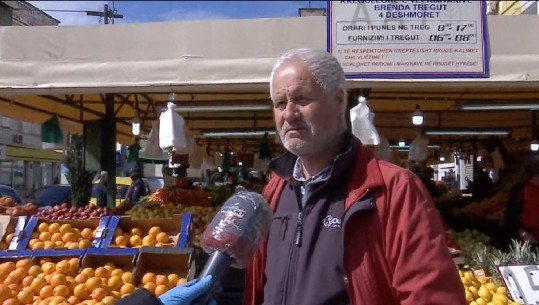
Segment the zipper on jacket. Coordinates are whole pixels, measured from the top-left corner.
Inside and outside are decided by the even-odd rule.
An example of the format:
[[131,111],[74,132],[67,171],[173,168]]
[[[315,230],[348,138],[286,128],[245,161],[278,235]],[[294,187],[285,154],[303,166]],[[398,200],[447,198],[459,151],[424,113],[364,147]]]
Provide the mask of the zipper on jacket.
[[299,247],[301,246],[302,239],[303,223],[304,214],[302,210],[301,209],[298,213],[297,218],[297,222],[295,236],[295,245]]
[[[274,217],[274,219],[279,220],[281,220],[280,232],[282,232],[282,240],[286,239],[285,238],[288,224],[289,217],[287,216],[281,216],[279,217]],[[284,225],[284,229],[283,231],[283,227]]]

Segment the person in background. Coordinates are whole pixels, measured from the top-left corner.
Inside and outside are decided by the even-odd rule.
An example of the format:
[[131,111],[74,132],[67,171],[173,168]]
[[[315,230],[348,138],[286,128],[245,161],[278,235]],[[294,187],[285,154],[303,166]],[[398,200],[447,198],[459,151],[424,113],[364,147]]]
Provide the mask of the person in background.
[[99,207],[106,207],[107,205],[107,192],[108,176],[108,172],[104,171],[101,171],[99,178],[100,179],[95,189],[96,194],[93,196],[96,197],[96,205]]
[[287,52],[277,59],[270,77],[270,94],[276,128],[287,153],[271,161],[272,176],[263,194],[275,214],[269,234],[246,273],[244,305],[266,305],[283,304],[306,305],[421,305],[465,305],[465,296],[457,270],[445,242],[441,222],[431,196],[419,178],[412,172],[376,158],[372,150],[361,143],[350,131],[347,121],[347,91],[344,71],[334,56],[323,50],[311,49],[298,49]]
[[422,181],[432,197],[435,200],[441,195],[436,184],[433,179],[434,177],[434,170],[432,167],[428,166],[423,169],[423,171],[419,173],[419,176],[421,180]]
[[132,182],[128,190],[127,195],[127,202],[132,205],[133,205],[140,201],[140,198],[147,194],[147,190],[145,182],[142,179],[142,175],[141,171],[137,168],[136,168],[131,171],[130,175]]
[[507,245],[512,237],[520,240],[527,241],[534,245],[538,246],[539,234],[539,162],[527,167],[524,173],[524,178],[522,182],[517,184],[511,188],[508,197],[508,202],[502,227],[507,236]]

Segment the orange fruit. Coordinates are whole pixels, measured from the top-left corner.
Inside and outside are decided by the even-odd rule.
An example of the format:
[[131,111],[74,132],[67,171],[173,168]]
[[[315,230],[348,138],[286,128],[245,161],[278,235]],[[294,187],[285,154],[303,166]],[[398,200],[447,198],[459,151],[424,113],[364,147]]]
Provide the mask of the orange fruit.
[[134,227],[136,228],[132,228],[131,231],[131,235],[136,235],[141,236],[142,234],[142,230],[140,228]]
[[60,241],[56,241],[55,244],[57,248],[65,248],[65,243],[63,241],[59,240]]
[[28,287],[27,287],[17,293],[17,300],[22,304],[29,304],[33,302],[34,293],[32,289]]
[[103,266],[106,270],[107,268],[107,270],[110,275],[110,271],[111,273],[115,268],[116,270],[116,266],[112,263],[108,262]]
[[49,224],[44,222],[43,222],[38,225],[38,229],[37,231],[41,233],[42,232],[48,232],[49,230]]
[[13,233],[9,233],[8,235],[7,233],[5,240],[6,244],[10,244],[10,243],[12,239],[14,234]]
[[167,276],[169,283],[169,287],[173,287],[176,286],[179,280],[179,276],[176,274],[172,273]]
[[69,232],[69,233],[73,231],[73,229],[71,225],[69,224],[62,224],[59,229],[59,232],[63,234],[64,235]]
[[154,226],[150,228],[148,234],[154,236],[154,237],[161,232],[162,232],[161,228],[157,226]]
[[28,244],[28,248],[32,249],[34,247],[35,243],[39,241],[39,239],[30,239]]
[[56,244],[54,242],[50,241],[44,241],[44,249],[47,250],[51,250],[56,248]]
[[79,304],[80,302],[80,300],[76,297],[72,295],[73,296],[70,296],[67,300],[68,303],[71,304]]
[[62,241],[65,243],[78,241],[77,240],[77,239],[73,232],[66,232],[68,233],[63,233],[62,237]]
[[58,232],[52,234],[50,240],[53,242],[61,241],[62,239],[62,234]]
[[41,241],[50,241],[51,239],[51,235],[48,231],[44,231],[44,232],[39,233],[39,235],[38,239]]
[[111,277],[112,276],[121,276],[123,274],[123,270],[119,268],[117,268],[113,270],[110,272]]
[[20,304],[17,298],[8,298],[10,299],[6,299],[2,304],[3,305],[18,305]]
[[10,290],[11,290],[11,297],[16,298],[17,294],[21,289],[21,288],[18,283],[14,283],[7,285]]
[[156,297],[158,297],[164,293],[168,290],[168,287],[165,285],[157,285],[155,289],[155,293],[154,293]]
[[83,300],[87,298],[90,294],[90,292],[86,286],[85,284],[77,284],[73,290],[73,295],[79,299],[79,300]]
[[107,292],[104,288],[100,287],[92,291],[91,296],[92,299],[97,301],[100,302],[103,298],[107,296]]
[[47,283],[47,281],[42,277],[37,277],[36,279],[35,277],[30,285],[30,286],[36,294],[39,294],[42,287],[43,288]]
[[145,246],[151,246],[155,245],[155,237],[151,235],[146,235],[142,240],[142,245]]
[[28,270],[33,264],[30,259],[20,259],[22,260],[18,260],[15,265],[16,269],[19,268],[25,268],[23,269]]
[[132,235],[129,240],[129,244],[133,247],[139,246],[142,245],[142,240],[140,236],[138,235]]
[[157,278],[156,274],[151,272],[148,272],[144,274],[141,281],[143,285],[149,282],[156,282],[156,278]]
[[8,276],[4,279],[3,284],[6,285],[17,284],[18,286],[19,281],[18,279],[12,276]]
[[43,272],[43,273],[48,274],[52,274],[56,269],[56,265],[54,263],[50,262],[46,262],[42,264],[41,268]]
[[107,296],[105,297],[101,300],[101,303],[108,305],[112,305],[116,303],[117,300],[118,299],[112,296]]
[[143,288],[147,289],[150,293],[155,294],[156,284],[153,282],[149,282],[145,284],[144,283]]
[[122,235],[121,236],[117,236],[114,241],[114,244],[122,247],[127,246],[128,242],[128,238],[126,236]]
[[169,235],[165,232],[161,232],[157,234],[155,240],[156,238],[156,242],[163,243],[168,243],[169,241]]
[[52,287],[56,287],[62,285],[66,285],[67,283],[67,281],[65,275],[61,274],[53,274],[50,280],[50,283]]
[[120,290],[120,294],[122,295],[122,298],[124,295],[132,293],[135,289],[135,286],[133,284],[129,283],[124,283],[126,284],[123,284]]
[[90,240],[86,239],[81,239],[78,243],[78,245],[77,245],[79,249],[86,249],[90,247],[91,245],[91,244]]
[[88,276],[87,275],[83,273],[79,273],[74,279],[76,283],[83,284],[88,280]]
[[36,265],[32,265],[28,270],[28,274],[36,277],[38,275],[42,273],[41,266]]
[[122,280],[120,276],[112,276],[108,279],[107,283],[107,287],[108,287],[113,290],[119,290],[123,284]]
[[37,241],[34,243],[33,244],[31,248],[33,250],[40,250],[44,249],[44,243],[41,241]]
[[68,260],[72,270],[78,270],[79,268],[79,259],[77,258],[72,258]]
[[177,283],[177,287],[178,286],[182,285],[187,282],[187,279],[183,277],[179,279]]
[[49,304],[52,305],[58,305],[62,304],[66,302],[66,298],[62,296],[54,296],[49,300]]
[[164,275],[157,275],[155,281],[156,285],[163,285],[168,287],[169,283],[168,277]]
[[85,284],[89,291],[92,291],[97,288],[102,286],[103,284],[101,279],[97,277],[92,277],[88,279]]
[[26,278],[25,276],[21,282],[22,286],[25,287],[29,287],[33,281],[35,277],[31,275],[27,275]]
[[11,291],[8,287],[4,285],[0,285],[0,303],[9,298],[12,296]]
[[108,278],[109,276],[109,272],[106,268],[102,267],[99,267],[95,269],[95,274],[94,272],[95,277],[104,278]]
[[53,294],[53,287],[50,285],[46,285],[42,287],[39,292],[39,297],[43,299],[45,299],[52,296]]
[[17,268],[8,275],[15,277],[17,280],[21,281],[27,274],[27,270],[23,267],[19,267]]
[[60,296],[66,298],[68,298],[70,295],[71,294],[69,288],[65,285],[59,285],[53,288],[53,296]]
[[94,276],[95,271],[91,268],[89,267],[87,267],[83,269],[80,273],[85,275],[89,278]]
[[124,272],[121,276],[121,278],[123,283],[128,283],[130,281],[132,274],[131,272],[128,271]]
[[80,233],[80,236],[84,239],[92,240],[91,239],[93,238],[93,234],[92,230],[88,228],[84,228]]
[[66,275],[73,274],[71,264],[66,260],[62,260],[56,264],[55,269],[57,272]]
[[48,231],[52,234],[59,233],[60,231],[60,224],[58,223],[51,223],[48,227]]

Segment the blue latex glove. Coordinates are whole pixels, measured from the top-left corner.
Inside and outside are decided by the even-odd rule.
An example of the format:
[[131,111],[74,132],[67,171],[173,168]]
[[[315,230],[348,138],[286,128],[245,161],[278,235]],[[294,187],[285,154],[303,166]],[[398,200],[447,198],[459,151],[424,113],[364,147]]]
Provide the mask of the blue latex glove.
[[[210,287],[212,283],[212,277],[213,276],[209,275],[201,279],[198,279],[190,281],[180,286],[178,286],[170,290],[158,297],[158,300],[164,305],[191,305],[191,303],[206,292]],[[212,299],[207,305],[216,305],[216,301]]]

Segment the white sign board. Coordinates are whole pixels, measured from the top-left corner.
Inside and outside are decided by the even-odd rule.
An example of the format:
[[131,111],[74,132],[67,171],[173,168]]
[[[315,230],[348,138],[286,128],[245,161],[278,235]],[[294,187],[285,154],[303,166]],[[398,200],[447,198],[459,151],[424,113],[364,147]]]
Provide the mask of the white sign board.
[[539,265],[522,265],[520,266],[499,266],[498,270],[513,300],[522,304],[539,304]]
[[487,40],[486,9],[486,1],[328,1],[327,26],[327,42],[328,52],[332,53],[341,63],[347,78],[476,78],[489,76]]

